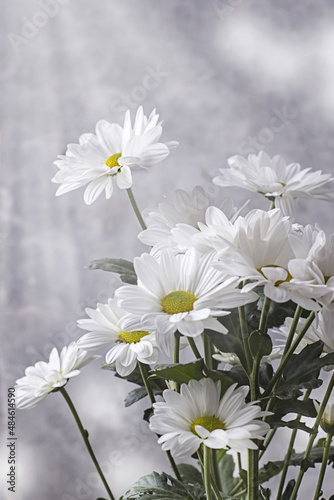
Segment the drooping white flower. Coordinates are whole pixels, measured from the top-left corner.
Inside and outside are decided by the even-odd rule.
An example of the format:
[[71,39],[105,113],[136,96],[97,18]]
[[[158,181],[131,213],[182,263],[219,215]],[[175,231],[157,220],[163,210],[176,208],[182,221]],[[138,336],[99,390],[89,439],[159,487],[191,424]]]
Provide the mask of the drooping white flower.
[[84,195],[85,202],[89,205],[104,191],[107,199],[111,198],[113,191],[113,179],[120,189],[129,189],[132,184],[132,169],[137,167],[148,168],[161,161],[168,156],[170,148],[178,143],[172,143],[166,144],[158,142],[162,133],[162,127],[158,122],[159,116],[154,109],[148,119],[143,113],[143,109],[140,105],[137,111],[134,126],[131,125],[130,110],[126,112],[123,126],[103,120],[99,121],[96,126],[96,134],[86,133],[80,136],[78,144],[69,144],[65,155],[61,155],[55,163],[59,170],[51,181],[61,184],[56,193],[57,196],[87,185]]
[[238,155],[232,157],[228,159],[229,168],[220,169],[221,174],[213,179],[214,183],[221,186],[236,186],[259,193],[271,199],[275,199],[275,206],[281,209],[286,216],[294,213],[294,200],[300,198],[315,198],[325,200],[333,200],[329,193],[333,193],[333,189],[326,187],[333,178],[330,174],[323,174],[321,170],[313,171],[310,168],[302,169],[300,165],[296,163],[287,164],[283,157],[278,155],[271,158],[262,150],[258,155],[250,154],[247,159]]
[[220,382],[215,382],[207,377],[199,381],[191,380],[188,385],[182,383],[180,393],[169,390],[163,391],[164,402],[158,402],[154,404],[154,413],[150,421],[150,429],[161,436],[158,441],[162,446],[162,450],[170,450],[173,457],[190,456],[196,452],[201,444],[214,449],[233,449],[239,452],[243,452],[247,449],[258,449],[253,439],[263,439],[270,428],[268,424],[258,419],[271,413],[261,411],[260,407],[253,403],[246,403],[245,401],[249,388],[245,386],[237,388],[237,384],[232,384],[221,398]]
[[27,409],[35,406],[46,397],[49,393],[58,388],[63,386],[67,383],[68,379],[78,375],[81,368],[100,356],[87,356],[87,351],[81,350],[74,341],[60,351],[60,355],[56,348],[53,348],[50,354],[48,362],[40,361],[33,366],[26,368],[25,372],[25,376],[16,381],[16,406],[20,409]]
[[106,363],[110,364],[115,362],[116,371],[124,377],[130,374],[135,368],[138,361],[142,363],[149,364],[156,363],[158,356],[158,352],[156,345],[154,331],[143,330],[139,321],[131,331],[123,331],[121,324],[127,312],[119,307],[115,299],[109,299],[107,304],[98,303],[96,309],[87,308],[86,312],[90,319],[82,319],[77,321],[79,327],[90,332],[82,336],[77,343],[79,347],[90,350],[102,347],[112,347],[106,354]]
[[289,272],[295,283],[301,286],[305,283],[322,306],[334,308],[334,234],[328,235],[323,231],[318,228],[312,228],[312,226],[307,226],[304,231],[305,235],[301,237],[298,235],[290,238],[291,242],[294,247],[295,258],[290,261],[288,266]]
[[237,216],[240,210],[237,209],[230,198],[220,196],[212,196],[200,186],[196,186],[190,194],[180,189],[176,190],[171,200],[160,203],[157,209],[153,210],[148,210],[145,218],[147,225],[147,229],[141,232],[138,237],[145,244],[155,248],[156,253],[164,248],[175,248],[177,252],[184,251],[192,245],[193,238],[197,236],[200,228],[200,224],[206,222],[206,212],[209,207],[215,207],[224,214],[227,219],[233,221]]
[[[223,280],[220,272],[213,268],[211,264],[215,256],[214,251],[200,257],[194,249],[190,249],[184,254],[176,255],[170,250],[163,250],[158,259],[148,254],[144,254],[140,257],[134,259],[134,265],[138,280],[138,285],[124,285],[117,290],[115,295],[124,309],[131,313],[140,317],[140,321],[152,328],[156,327],[158,346],[171,342],[170,335],[177,331],[186,336],[197,337],[207,328],[225,333],[227,331],[215,317],[229,314],[228,309],[249,303],[257,299],[257,295],[253,292],[244,294],[237,288],[235,278]],[[131,320],[123,326],[128,327],[132,324]]]
[[[334,435],[334,404],[330,403],[328,403],[325,408],[325,409],[321,418],[320,425],[323,430],[328,434],[332,436]],[[316,401],[314,401],[314,403],[317,413],[319,413],[320,408],[320,404]]]

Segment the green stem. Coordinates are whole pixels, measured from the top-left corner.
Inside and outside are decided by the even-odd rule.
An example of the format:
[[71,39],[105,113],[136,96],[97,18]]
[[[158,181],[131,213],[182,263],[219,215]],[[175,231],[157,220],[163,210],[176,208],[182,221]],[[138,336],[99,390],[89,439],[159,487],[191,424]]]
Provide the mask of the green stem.
[[202,357],[196,345],[194,338],[190,337],[187,337],[188,342],[196,358],[197,359],[201,359]]
[[262,450],[261,451],[259,455],[259,459],[260,461],[266,451],[270,443],[274,437],[276,433],[277,429],[271,429],[266,438],[263,447],[264,445],[264,449]]
[[260,320],[259,329],[262,333],[266,333],[267,331],[267,324],[271,300],[269,297],[265,296],[264,302],[262,307],[261,316]]
[[242,306],[238,308],[239,314],[239,318],[242,336],[242,341],[246,359],[247,369],[248,374],[251,372],[252,368],[252,358],[249,347],[248,340],[248,330],[246,317],[245,310],[244,306]]
[[[310,454],[312,449],[313,443],[317,435],[318,428],[323,414],[334,386],[334,373],[333,373],[328,386],[324,397],[320,406],[316,420],[312,429],[314,433],[310,435],[308,443],[303,459],[303,463],[307,463]],[[295,500],[297,495],[298,490],[304,475],[306,469],[301,467],[296,483],[291,496],[290,500]]]
[[[148,375],[146,365],[138,361],[138,365],[144,385],[149,396],[152,407],[155,402],[156,402],[154,394],[148,378]],[[174,472],[175,476],[178,480],[182,481],[182,478],[179,472],[176,464],[170,452],[171,451],[166,451],[170,464]]]
[[80,432],[89,454],[100,477],[102,482],[105,487],[110,499],[115,500],[115,499],[105,478],[101,468],[97,460],[88,438],[88,432],[84,428],[74,405],[64,386],[59,388],[59,390],[63,396],[69,407],[72,413]]
[[294,337],[300,317],[302,313],[303,309],[302,307],[298,305],[296,309],[289,333],[284,350],[283,355],[284,356],[290,347]]
[[271,206],[270,204],[269,210],[271,210],[275,208],[275,200],[274,200],[272,201],[271,202]]
[[[220,492],[219,488],[216,483],[215,479],[212,474],[211,468],[211,464],[209,467],[211,483],[211,487],[217,500],[223,500],[220,494]],[[202,476],[205,484],[206,471],[207,469],[205,465],[205,461],[201,449],[198,449],[197,452],[198,459],[201,467]],[[204,449],[204,457],[205,455],[205,451],[207,447],[203,444],[200,447]],[[212,451],[209,447],[209,455]],[[210,479],[209,482],[210,484]]]
[[142,216],[135,199],[132,191],[131,187],[127,189],[126,189],[130,202],[137,218],[141,227],[143,230],[147,229],[147,227],[144,221]]
[[280,380],[283,371],[287,363],[298,346],[308,329],[311,325],[315,317],[315,313],[311,312],[304,326],[293,343],[288,350],[284,356],[282,357],[281,362],[276,372],[271,380],[268,385],[262,396],[264,398],[270,395],[272,390]]
[[212,500],[211,478],[211,449],[204,445],[203,447],[204,449],[204,481],[206,493],[206,499],[208,500]]
[[259,450],[248,449],[248,471],[247,480],[248,500],[258,500],[258,495],[259,483],[258,479],[259,471],[259,460],[258,458],[259,454]]
[[241,478],[238,483],[235,486],[228,494],[230,496],[234,496],[241,487],[243,486],[244,482]]
[[329,455],[332,436],[331,434],[327,434],[325,446],[324,450],[322,463],[318,481],[315,494],[314,496],[314,500],[318,500],[321,493],[321,489],[326,469]]
[[211,341],[209,337],[203,333],[202,335],[202,339],[204,348],[204,355],[205,363],[208,369],[211,370],[213,369],[213,360],[212,356],[213,352],[212,345]]
[[218,450],[214,449],[213,449],[211,453],[212,453],[212,457],[213,473],[215,481],[215,485],[216,484],[219,491],[223,492],[223,488],[221,482],[220,474],[219,470],[218,455]]
[[[298,429],[296,428],[292,431],[291,435],[288,448],[286,455],[279,485],[279,487],[277,495],[277,500],[280,500],[282,495],[285,481],[289,465],[290,460],[292,453],[294,444]],[[305,393],[303,400],[307,400],[309,397],[312,389],[308,389]],[[298,423],[301,419],[301,415],[298,415],[297,419]]]

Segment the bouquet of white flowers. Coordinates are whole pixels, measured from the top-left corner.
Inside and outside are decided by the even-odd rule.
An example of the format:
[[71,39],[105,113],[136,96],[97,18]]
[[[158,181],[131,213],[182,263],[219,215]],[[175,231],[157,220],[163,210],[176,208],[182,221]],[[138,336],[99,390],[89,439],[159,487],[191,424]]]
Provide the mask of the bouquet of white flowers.
[[[311,393],[323,383],[322,370],[331,371],[334,365],[334,235],[328,235],[317,226],[301,226],[296,221],[296,204],[299,197],[333,201],[330,175],[285,162],[281,156],[270,157],[264,152],[243,157],[235,155],[212,181],[219,187],[235,186],[258,193],[268,199],[268,211],[254,209],[244,215],[247,204],[238,209],[230,199],[221,195],[213,196],[201,187],[195,187],[191,194],[177,189],[172,200],[163,202],[154,210],[139,211],[132,190],[132,170],[147,169],[165,159],[177,142],[161,143],[162,127],[155,109],[148,118],[139,107],[133,124],[128,110],[123,126],[102,120],[96,125],[96,134],[84,134],[55,163],[59,169],[52,181],[60,184],[57,195],[85,186],[84,199],[88,205],[104,192],[108,200],[112,195],[114,185],[126,190],[141,228],[138,238],[148,246],[147,252],[130,262],[117,257],[91,261],[89,267],[119,274],[123,283],[106,304],[98,303],[96,309],[86,308],[87,318],[78,320],[78,326],[87,333],[61,350],[53,349],[48,362],[41,361],[28,368],[16,386],[16,406],[23,409],[34,407],[51,392],[59,391],[68,403],[91,457],[111,500],[115,498],[100,466],[66,387],[70,378],[79,374],[82,367],[99,356],[88,356],[88,351],[106,347],[105,362],[102,367],[136,386],[127,398],[127,406],[148,396],[149,406],[143,417],[170,460],[171,472],[146,476],[126,491],[121,499],[255,500],[272,498],[270,489],[262,485],[280,474],[276,500],[295,500],[306,470],[321,462],[318,482],[311,496],[316,500],[320,497],[327,464],[334,456],[331,440],[334,433],[334,407],[329,401],[334,383],[334,374],[330,378],[321,403],[311,398]],[[284,460],[263,463],[263,458],[277,430],[283,427],[291,429],[291,438]],[[293,449],[298,431],[309,435],[305,453],[296,453]],[[297,467],[296,478],[286,481],[289,466]],[[196,459],[197,467],[179,462],[190,457]],[[315,442],[320,427],[328,437]],[[312,428],[302,421],[302,416],[314,419]]]

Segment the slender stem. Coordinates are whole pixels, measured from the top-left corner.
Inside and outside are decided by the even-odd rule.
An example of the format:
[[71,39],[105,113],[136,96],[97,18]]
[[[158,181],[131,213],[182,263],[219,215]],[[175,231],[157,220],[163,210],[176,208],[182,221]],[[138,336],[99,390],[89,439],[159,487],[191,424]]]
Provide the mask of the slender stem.
[[127,192],[133,209],[141,227],[143,230],[147,229],[147,227],[142,216],[135,199],[132,191],[131,187],[125,190],[127,191]]
[[[285,481],[289,465],[290,460],[292,453],[294,444],[298,429],[296,428],[292,431],[291,435],[288,448],[286,455],[279,485],[277,496],[277,500],[280,500],[282,495]],[[307,400],[309,397],[312,389],[308,389],[305,393],[303,400]],[[301,419],[301,415],[298,415],[296,420],[299,422]]]
[[148,379],[148,375],[146,367],[144,364],[138,361],[138,365],[141,375],[143,381],[145,386],[145,388],[150,399],[151,405],[152,405],[152,407],[156,400],[150,383]]
[[272,390],[276,385],[279,381],[283,371],[287,363],[298,346],[308,329],[312,323],[315,317],[315,313],[311,312],[304,326],[293,343],[288,350],[286,354],[282,357],[281,362],[276,372],[271,380],[268,385],[262,396],[264,398],[270,395]]
[[272,203],[271,204],[269,210],[271,210],[275,208],[275,200],[274,200],[270,202]]
[[[149,396],[152,407],[155,402],[156,402],[154,394],[148,378],[148,374],[147,372],[146,365],[138,361],[138,364],[141,375],[147,392]],[[166,451],[170,464],[173,470],[175,475],[178,480],[182,481],[182,479],[177,467],[177,466],[170,452],[171,451]]]
[[267,324],[271,300],[269,297],[265,296],[264,302],[262,307],[261,316],[260,320],[259,329],[262,333],[266,333],[267,331]]
[[204,449],[204,481],[206,493],[206,499],[208,500],[212,500],[211,478],[211,449],[204,445],[203,447]]
[[90,456],[101,479],[111,500],[115,500],[115,499],[105,478],[101,468],[97,460],[88,438],[88,432],[84,428],[74,405],[64,386],[58,389],[63,396],[69,407],[72,413],[81,434]]
[[318,500],[321,493],[321,489],[326,469],[329,455],[332,436],[331,434],[327,434],[325,446],[323,454],[323,458],[321,468],[319,475],[318,481],[315,494],[314,496],[314,500]]
[[290,347],[293,340],[294,335],[296,331],[297,327],[303,309],[302,307],[298,305],[296,309],[289,333],[284,350],[283,354],[284,356]]
[[[223,500],[221,496],[219,488],[216,483],[215,479],[212,474],[211,467],[212,466],[209,467],[211,483],[211,487],[217,500]],[[205,484],[205,480],[206,470],[203,454],[201,449],[198,449],[197,452],[198,459],[201,467],[202,476]],[[205,453],[205,449],[207,448],[203,443],[202,448],[204,448],[204,455]],[[209,453],[212,452],[211,448],[210,450],[209,448]]]
[[263,451],[262,449],[259,455],[259,460],[261,459],[269,446],[270,443],[274,437],[276,433],[277,429],[271,429],[267,436],[263,446],[265,446],[264,447]]
[[248,489],[248,500],[258,500],[258,495],[259,483],[258,479],[259,469],[259,458],[258,460],[259,450],[248,449],[248,473],[247,477]]
[[[310,453],[312,449],[313,443],[317,435],[318,428],[323,414],[334,386],[334,373],[333,373],[328,386],[325,394],[319,409],[318,414],[312,429],[314,433],[310,435],[308,443],[303,459],[304,464],[308,460]],[[300,485],[306,470],[305,468],[301,467],[290,500],[295,500]]]
[[248,330],[246,317],[245,310],[244,306],[242,306],[238,308],[240,325],[241,329],[243,346],[245,354],[248,374],[251,372],[252,366],[252,359],[249,347],[248,340]]
[[211,453],[212,453],[212,457],[213,473],[215,480],[215,482],[219,490],[219,491],[223,492],[223,489],[220,476],[218,458],[218,450],[214,449],[213,449]]
[[202,357],[199,351],[193,338],[191,337],[187,337],[188,342],[194,354],[197,359],[201,359]]
[[208,369],[211,370],[213,369],[213,360],[212,356],[213,352],[212,345],[211,341],[209,337],[203,333],[202,335],[202,339],[204,348],[204,353],[205,363]]
[[175,364],[179,363],[180,345],[180,339],[181,335],[177,330],[174,335],[174,364]]
[[228,493],[229,496],[234,496],[237,491],[243,486],[244,482],[242,479],[240,479],[233,489],[229,492]]

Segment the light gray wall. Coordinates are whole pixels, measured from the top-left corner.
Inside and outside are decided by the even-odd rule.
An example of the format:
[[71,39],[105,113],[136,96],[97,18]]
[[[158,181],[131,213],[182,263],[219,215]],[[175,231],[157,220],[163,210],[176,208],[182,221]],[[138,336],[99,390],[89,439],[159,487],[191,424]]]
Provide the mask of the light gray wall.
[[[98,119],[122,120],[126,100],[134,110],[141,103],[148,114],[155,106],[164,121],[163,139],[181,142],[167,160],[153,168],[151,174],[137,173],[133,188],[140,207],[154,205],[177,188],[191,189],[197,184],[208,185],[229,156],[265,149],[270,155],[281,154],[291,161],[333,173],[334,133],[334,51],[333,4],[325,0],[313,1],[218,0],[214,1],[86,0],[39,1],[13,0],[1,4],[2,39],[0,64],[1,96],[1,160],[0,259],[1,273],[2,411],[6,411],[6,391],[23,372],[25,367],[47,356],[53,345],[60,347],[82,334],[75,326],[77,319],[85,317],[84,308],[107,300],[119,282],[107,273],[82,270],[90,260],[106,256],[132,258],[145,249],[136,238],[138,228],[124,192],[117,190],[110,201],[100,198],[91,207],[84,204],[82,190],[55,198],[56,187],[50,181],[56,169],[52,164],[58,154],[63,154],[68,143],[77,141],[80,134],[93,130]],[[94,485],[93,469],[68,410],[59,394],[53,394],[35,409],[20,412],[17,417],[18,446],[17,493],[12,495],[4,486],[5,498],[19,500],[94,499],[105,494],[102,487]],[[95,366],[89,367],[68,386],[101,461],[109,463],[108,477],[118,495],[137,478],[151,471],[167,468],[166,460],[141,420],[141,412],[147,405],[123,409],[123,398],[131,387]],[[322,202],[302,202],[299,222],[318,222],[332,232],[333,206]],[[239,204],[248,198],[247,192],[229,190]],[[1,446],[2,474],[6,471],[7,450]],[[272,458],[283,458],[282,437]],[[52,4],[58,8],[45,15],[45,9]],[[301,435],[298,445],[302,449],[306,437]],[[156,74],[154,86],[147,75]],[[309,485],[315,472],[309,471]],[[262,202],[253,197],[254,206]],[[306,481],[304,495],[309,491]],[[282,117],[278,127],[277,115]]]

